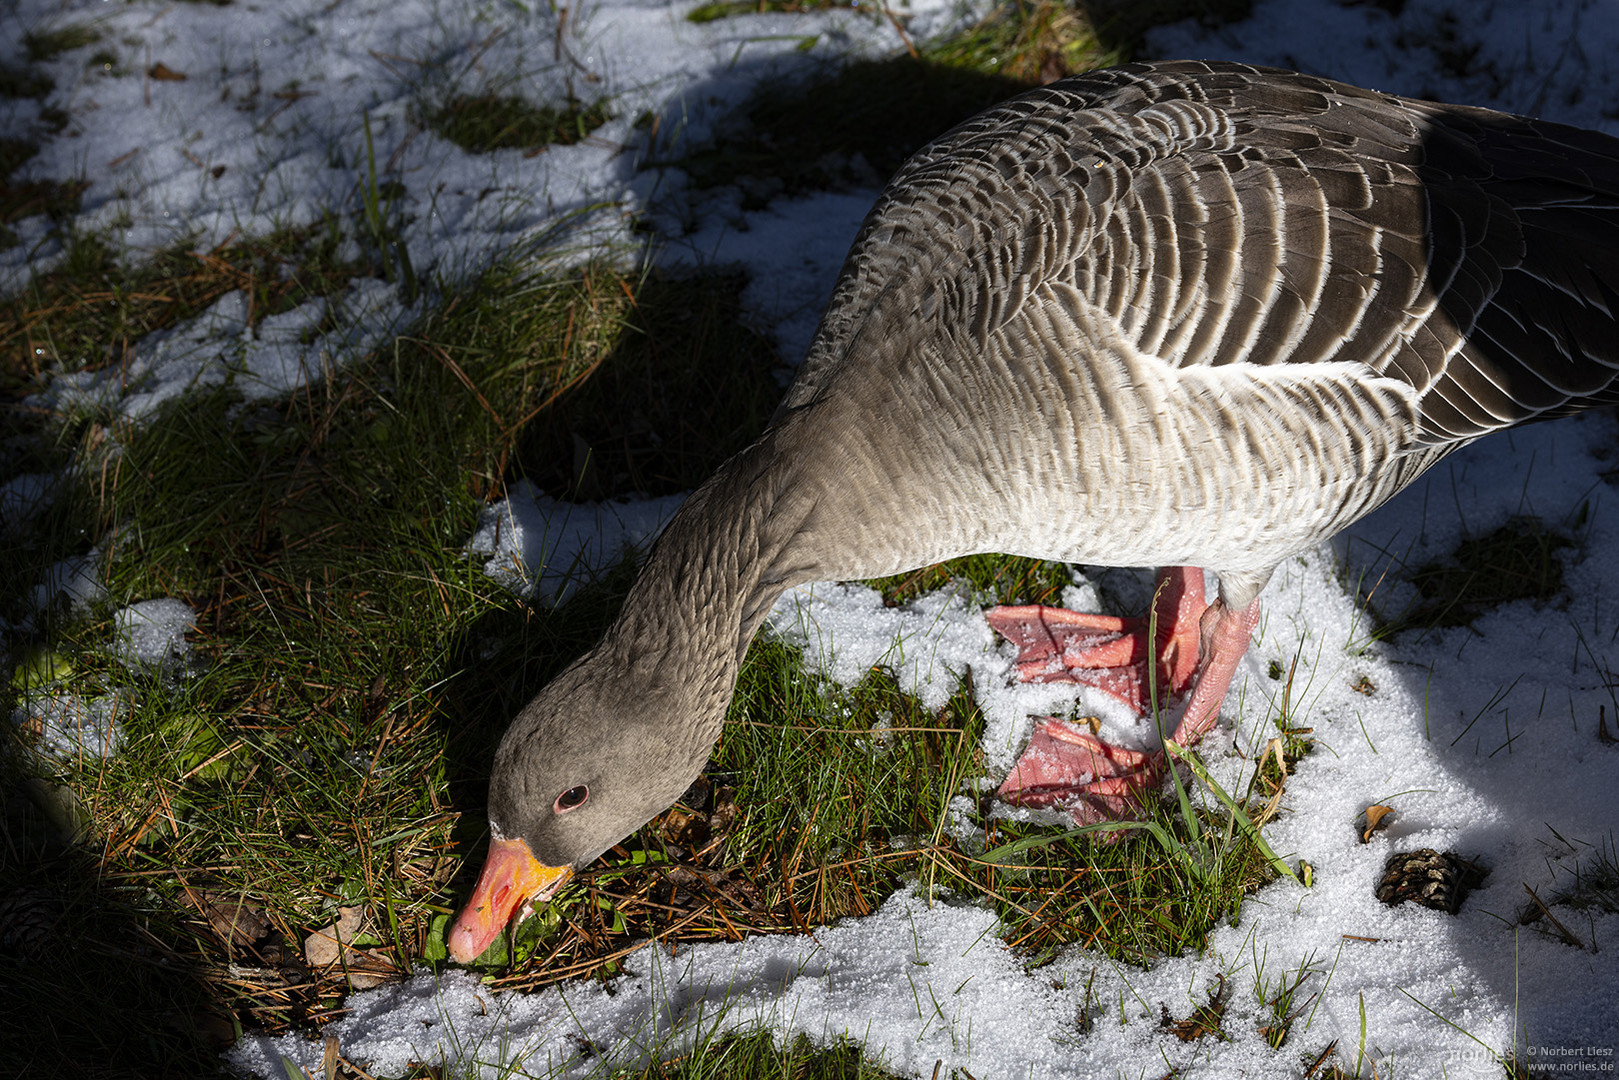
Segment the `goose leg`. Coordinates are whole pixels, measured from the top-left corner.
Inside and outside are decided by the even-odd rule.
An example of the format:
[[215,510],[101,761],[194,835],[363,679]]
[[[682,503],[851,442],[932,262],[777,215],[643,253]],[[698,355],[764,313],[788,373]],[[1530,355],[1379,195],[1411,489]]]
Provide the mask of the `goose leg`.
[[1185,693],[1198,669],[1200,624],[1206,608],[1203,571],[1195,567],[1167,567],[1161,572],[1154,599],[1157,634],[1156,648],[1149,647],[1149,618],[1123,618],[1082,613],[1040,605],[996,607],[985,613],[988,624],[1018,647],[1017,670],[1023,682],[1080,682],[1106,691],[1142,714],[1151,709],[1151,685],[1147,677],[1147,661],[1156,655],[1158,665],[1156,687],[1160,699]]
[[[1165,771],[1165,755],[1118,748],[1070,723],[1051,716],[1038,719],[1029,745],[997,793],[1009,802],[1034,806],[1064,805],[1079,825],[1132,818],[1138,814],[1142,797],[1157,786]],[[1258,621],[1258,600],[1235,613],[1220,602],[1202,606],[1202,572],[1166,571],[1163,578],[1196,595],[1195,605],[1182,596],[1176,598],[1176,623],[1167,637],[1162,631],[1167,588],[1160,587],[1157,602],[1160,626],[1158,659],[1173,693],[1185,688],[1176,678],[1187,653],[1191,656],[1190,697],[1172,738],[1181,746],[1194,746],[1214,725],[1221,704]],[[1182,621],[1192,608],[1198,609],[1195,631],[1188,635]],[[1138,633],[1139,648],[1145,649],[1145,632]],[[1088,678],[1063,679],[1091,683]],[[1165,657],[1171,647],[1177,655]]]

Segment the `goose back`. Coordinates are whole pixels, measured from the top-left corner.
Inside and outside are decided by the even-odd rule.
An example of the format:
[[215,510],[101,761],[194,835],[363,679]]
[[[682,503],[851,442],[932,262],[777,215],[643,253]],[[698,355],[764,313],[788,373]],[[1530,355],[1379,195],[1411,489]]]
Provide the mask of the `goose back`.
[[1290,72],[1226,63],[1176,62],[1134,65],[1059,81],[976,116],[923,149],[896,175],[861,229],[784,412],[813,401],[850,364],[870,363],[870,334],[894,326],[948,328],[983,357],[992,332],[1026,317],[1043,284],[1061,283],[1085,299],[1088,313],[1140,352],[1182,369],[1234,365],[1343,364],[1401,381],[1415,393],[1411,452],[1447,447],[1509,425],[1612,401],[1619,360],[1619,141],[1599,133],[1477,109],[1406,99]]

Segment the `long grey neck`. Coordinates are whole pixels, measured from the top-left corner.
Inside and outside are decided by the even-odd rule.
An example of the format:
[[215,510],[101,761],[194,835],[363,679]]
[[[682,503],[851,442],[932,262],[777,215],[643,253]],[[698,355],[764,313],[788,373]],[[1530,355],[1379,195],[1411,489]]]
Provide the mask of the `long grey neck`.
[[778,416],[756,443],[730,460],[684,504],[657,540],[620,616],[596,653],[603,671],[640,680],[640,685],[684,683],[670,689],[699,720],[703,737],[715,739],[747,647],[777,599],[790,587],[812,581],[878,577],[976,550],[1000,550],[984,524],[1006,516],[971,510],[997,497],[989,486],[972,483],[984,470],[954,459],[947,443],[930,433],[927,395],[896,399],[855,385],[852,392],[835,392]]
[[617,672],[660,682],[675,679],[685,683],[698,712],[716,711],[714,736],[747,647],[774,602],[788,586],[813,578],[815,565],[794,561],[791,552],[813,498],[790,482],[795,464],[777,452],[778,432],[770,431],[753,446],[734,457],[688,499],[658,538],[616,621],[597,652]]

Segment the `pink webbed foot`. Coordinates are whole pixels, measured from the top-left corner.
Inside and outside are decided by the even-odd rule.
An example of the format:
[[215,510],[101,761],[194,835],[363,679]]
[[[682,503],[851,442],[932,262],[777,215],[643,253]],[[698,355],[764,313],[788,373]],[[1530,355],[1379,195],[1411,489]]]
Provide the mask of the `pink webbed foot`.
[[[1235,613],[1222,603],[1204,605],[1202,571],[1177,568],[1164,571],[1155,603],[1159,647],[1151,654],[1146,649],[1146,620],[1119,620],[1040,607],[995,609],[990,624],[1019,645],[1019,672],[1025,681],[1067,681],[1099,686],[1144,712],[1149,710],[1145,668],[1148,656],[1157,655],[1160,687],[1175,697],[1190,689],[1183,715],[1172,737],[1180,746],[1194,746],[1214,725],[1219,709],[1258,620],[1258,600]],[[1041,716],[1024,753],[997,793],[1009,803],[1034,806],[1064,805],[1079,825],[1139,818],[1143,799],[1157,788],[1166,770],[1164,754],[1119,748],[1066,721]]]
[[1156,787],[1161,776],[1162,756],[1113,746],[1072,723],[1053,717],[1038,717],[1027,748],[996,794],[1012,804],[1036,807],[1063,806],[1079,825],[1138,818],[1144,794]]
[[1156,648],[1148,641],[1150,623],[1147,617],[1117,617],[1082,613],[1041,605],[995,607],[985,614],[990,626],[1018,647],[1017,671],[1022,681],[1083,683],[1105,691],[1143,714],[1151,708],[1151,692],[1147,664],[1150,657],[1157,657],[1156,689],[1161,701],[1184,693],[1193,680],[1198,662],[1200,624],[1205,608],[1203,571],[1195,567],[1167,568],[1161,576],[1154,603],[1157,625]]

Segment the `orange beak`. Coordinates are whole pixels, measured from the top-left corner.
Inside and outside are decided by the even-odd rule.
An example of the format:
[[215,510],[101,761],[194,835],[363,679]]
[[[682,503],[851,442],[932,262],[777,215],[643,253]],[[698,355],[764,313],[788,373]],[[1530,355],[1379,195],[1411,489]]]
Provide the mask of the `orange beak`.
[[466,964],[482,954],[506,926],[520,906],[527,909],[526,902],[548,900],[572,873],[571,867],[550,867],[539,864],[523,840],[492,839],[485,864],[471,899],[459,915],[448,937],[448,952],[455,962]]

